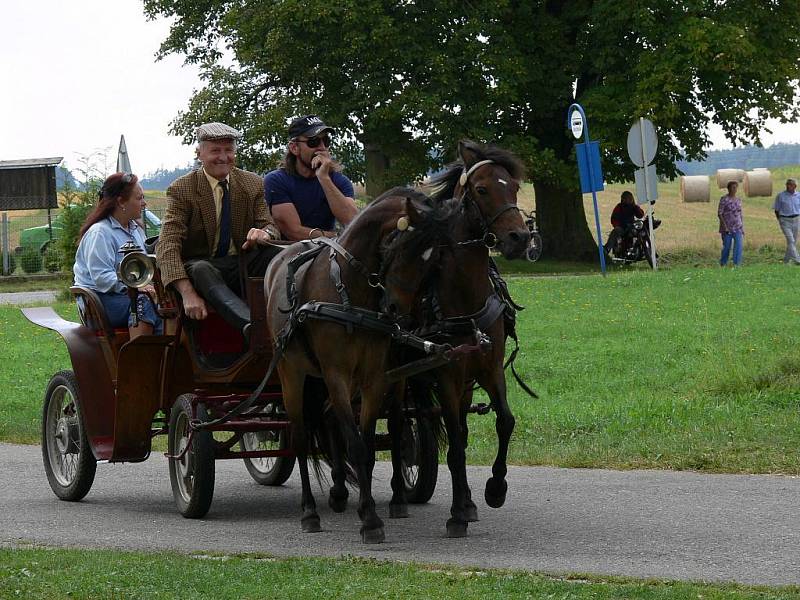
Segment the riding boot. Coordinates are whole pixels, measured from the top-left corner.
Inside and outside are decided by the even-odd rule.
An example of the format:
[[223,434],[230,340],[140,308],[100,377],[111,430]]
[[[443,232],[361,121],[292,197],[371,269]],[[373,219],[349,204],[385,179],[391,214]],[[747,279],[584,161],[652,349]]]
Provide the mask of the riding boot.
[[211,286],[205,293],[206,300],[220,315],[226,322],[242,333],[247,337],[245,329],[250,323],[250,310],[246,303],[233,292],[230,288],[223,284]]

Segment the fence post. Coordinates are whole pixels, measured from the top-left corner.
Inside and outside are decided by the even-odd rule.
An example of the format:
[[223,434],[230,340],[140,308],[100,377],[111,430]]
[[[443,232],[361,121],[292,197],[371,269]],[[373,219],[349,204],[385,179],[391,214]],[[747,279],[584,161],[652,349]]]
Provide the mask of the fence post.
[[2,231],[0,235],[2,239],[3,264],[2,266],[4,276],[10,274],[9,234],[8,219],[8,212],[2,212]]

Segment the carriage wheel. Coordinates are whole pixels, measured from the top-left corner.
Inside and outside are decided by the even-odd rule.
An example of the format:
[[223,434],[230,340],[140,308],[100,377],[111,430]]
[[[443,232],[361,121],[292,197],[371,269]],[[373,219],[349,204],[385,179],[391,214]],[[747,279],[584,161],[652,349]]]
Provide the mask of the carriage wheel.
[[[243,459],[246,468],[253,479],[260,485],[279,486],[286,482],[291,475],[294,467],[295,456],[280,456],[278,457],[248,458]],[[250,432],[243,434],[240,445],[243,451],[288,449],[288,431],[284,429],[279,431],[272,430],[268,431]]]
[[411,503],[419,504],[428,502],[433,495],[436,485],[438,473],[438,443],[430,422],[425,418],[414,417],[405,420],[403,431],[403,442],[402,473],[407,499]]
[[58,498],[68,501],[79,501],[90,491],[96,472],[96,461],[90,447],[86,433],[80,407],[80,398],[76,379],[72,371],[62,371],[55,374],[50,381],[45,395],[42,424],[42,451],[45,470],[50,486]]
[[[169,459],[170,480],[174,498],[179,511],[185,518],[202,518],[209,510],[213,497],[215,477],[214,446],[212,434],[208,431],[195,431],[191,439],[191,445],[180,459]],[[182,454],[189,443],[191,431],[190,424],[192,417],[192,394],[180,395],[171,409],[168,438],[169,455],[176,456]],[[201,420],[207,420],[207,412],[203,404],[197,404],[196,417]]]
[[542,240],[541,235],[537,232],[531,232],[531,237],[530,242],[528,248],[526,252],[526,259],[531,262],[536,262],[540,257],[542,253]]

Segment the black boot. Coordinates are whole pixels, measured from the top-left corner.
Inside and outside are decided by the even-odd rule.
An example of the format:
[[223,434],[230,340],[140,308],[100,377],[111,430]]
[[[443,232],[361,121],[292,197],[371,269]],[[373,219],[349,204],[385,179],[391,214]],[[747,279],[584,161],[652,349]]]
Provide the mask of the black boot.
[[240,298],[225,284],[213,286],[207,290],[205,299],[220,315],[226,322],[242,333],[247,341],[247,337],[246,330],[250,323],[250,310],[246,303]]

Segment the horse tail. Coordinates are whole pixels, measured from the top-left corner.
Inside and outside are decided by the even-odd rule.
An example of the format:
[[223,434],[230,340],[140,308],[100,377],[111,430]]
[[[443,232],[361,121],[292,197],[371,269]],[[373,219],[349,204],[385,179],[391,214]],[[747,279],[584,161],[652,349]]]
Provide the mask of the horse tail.
[[[438,442],[440,450],[447,447],[447,434],[438,397],[435,392],[434,380],[427,372],[411,377],[407,381],[406,406],[414,409],[412,412],[427,420]],[[409,418],[408,412],[404,411],[405,418]]]
[[[328,470],[336,468],[336,455],[342,458],[340,466],[344,471],[345,481],[352,486],[357,486],[357,476],[355,470],[347,459],[346,443],[341,436],[341,431],[328,403],[328,391],[323,379],[307,376],[304,387],[304,419],[309,448],[309,457],[312,469],[319,484],[330,485]],[[338,448],[338,453],[334,450],[334,446]]]

